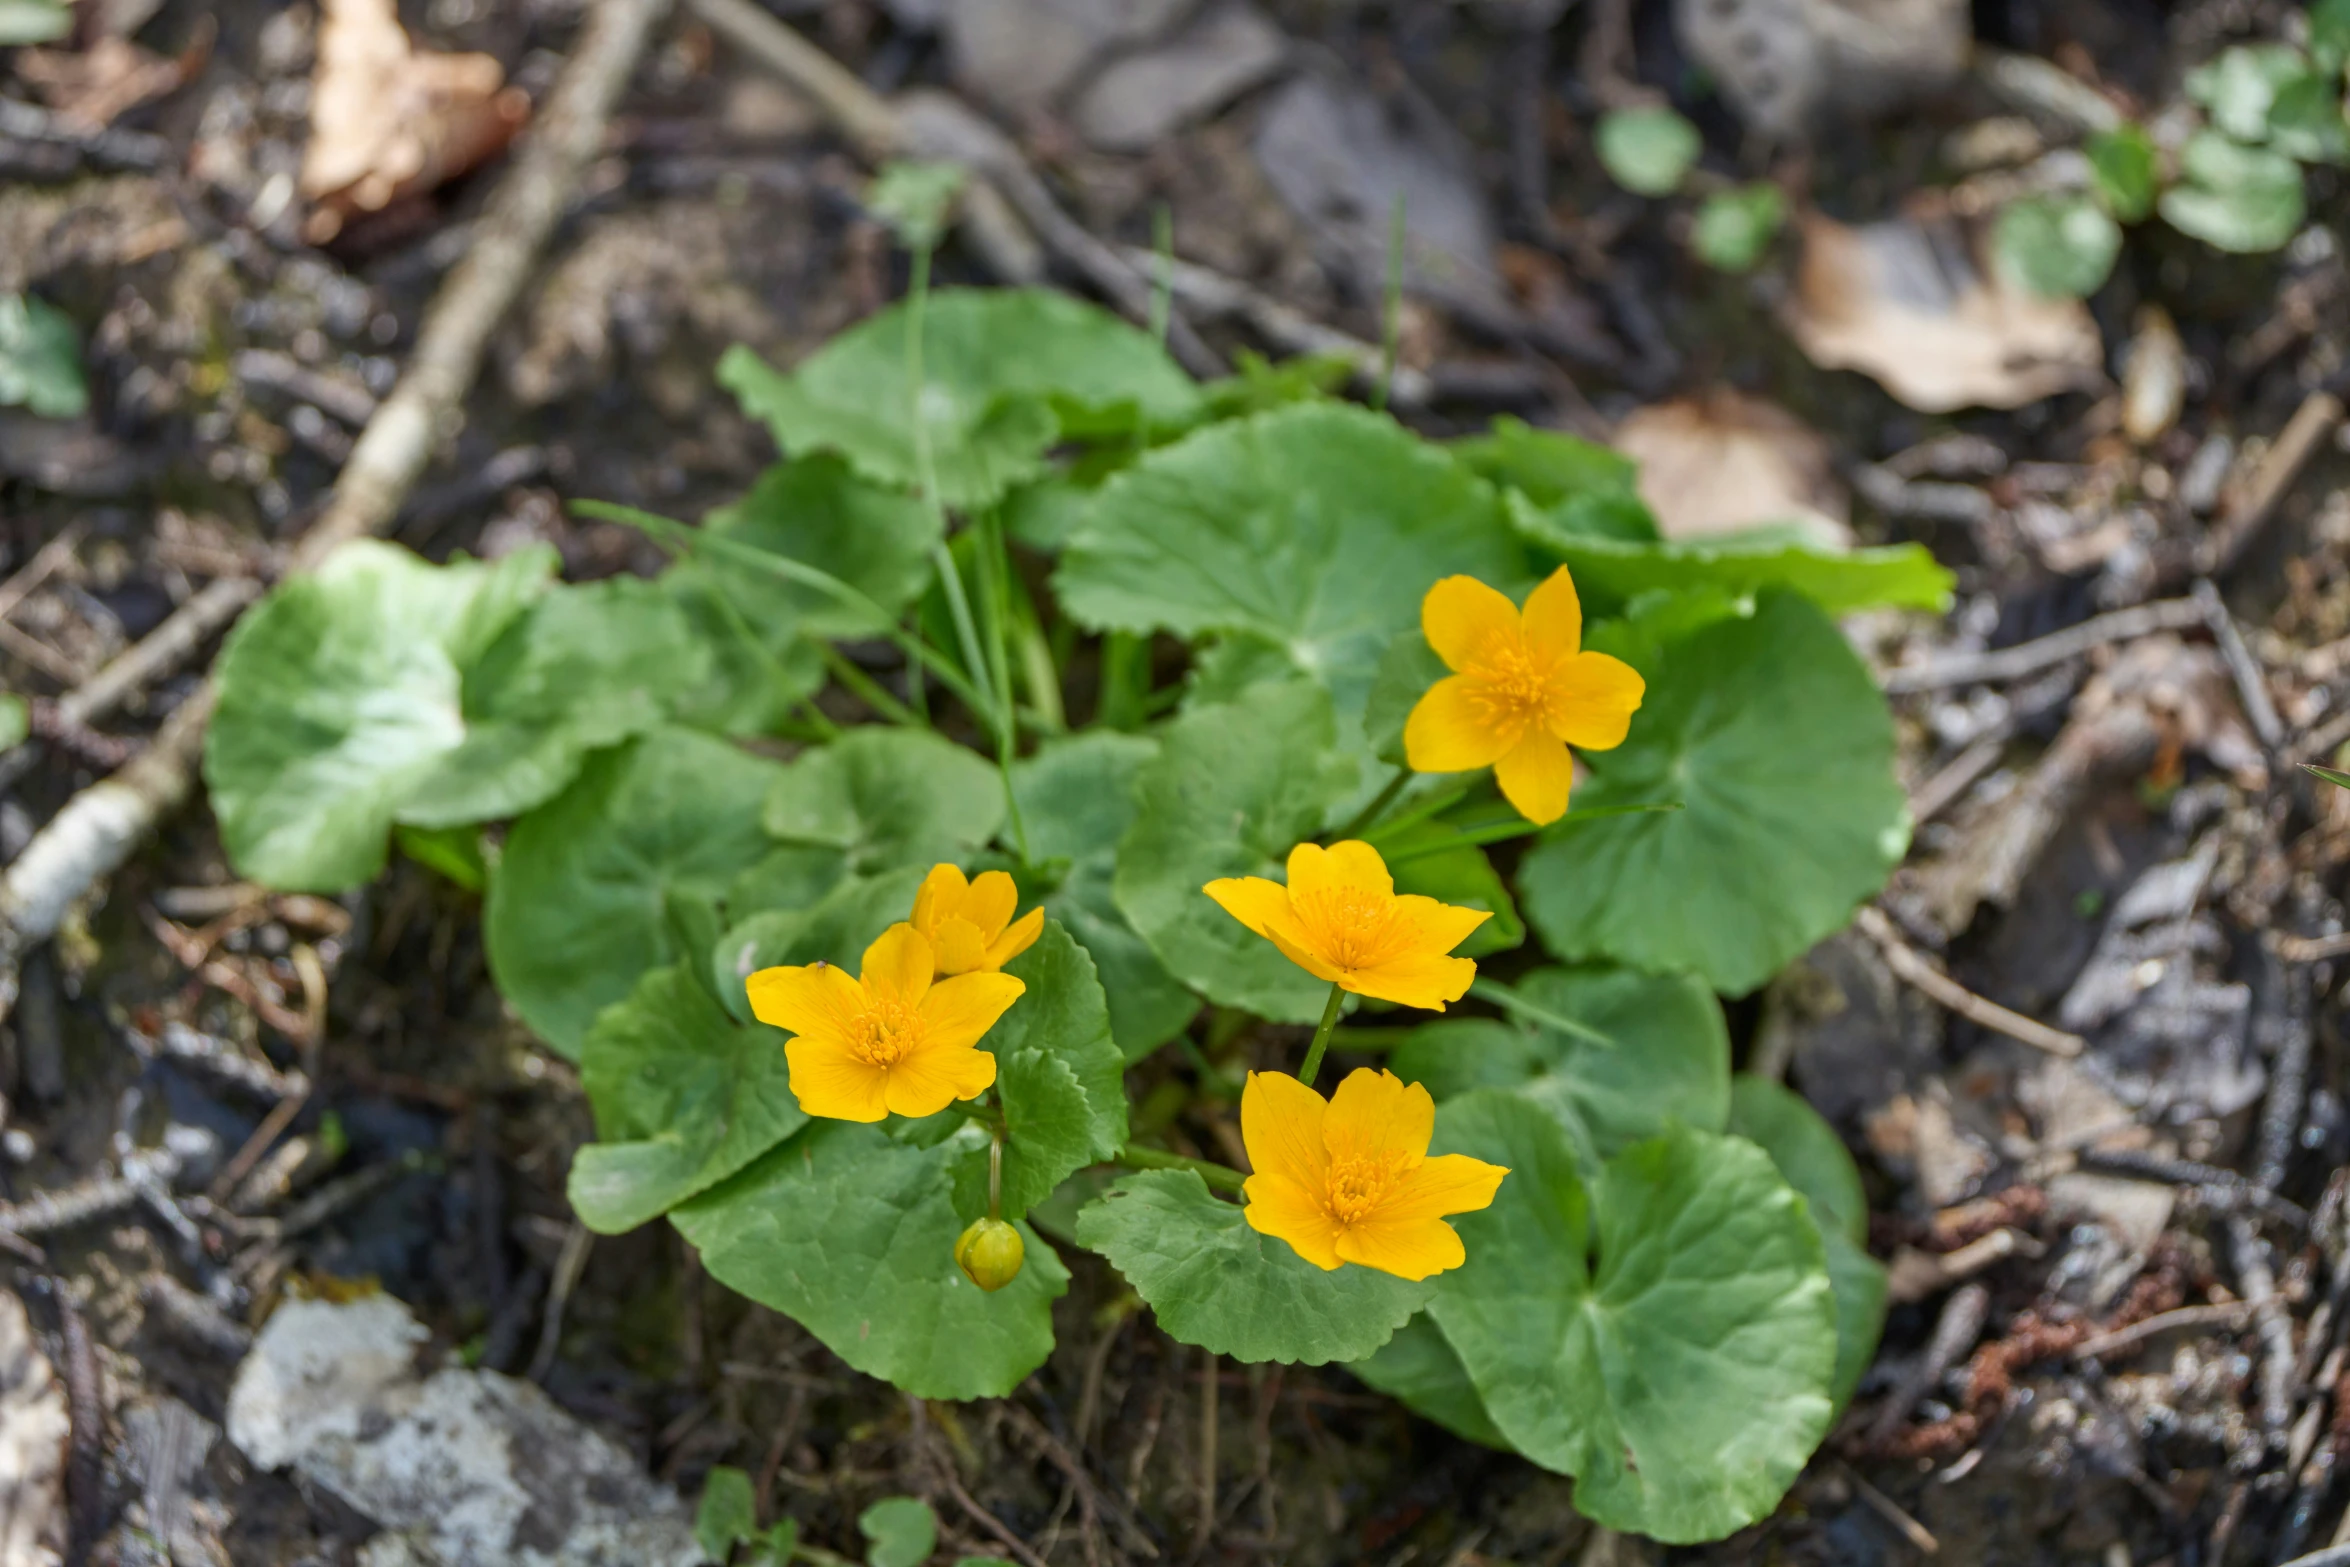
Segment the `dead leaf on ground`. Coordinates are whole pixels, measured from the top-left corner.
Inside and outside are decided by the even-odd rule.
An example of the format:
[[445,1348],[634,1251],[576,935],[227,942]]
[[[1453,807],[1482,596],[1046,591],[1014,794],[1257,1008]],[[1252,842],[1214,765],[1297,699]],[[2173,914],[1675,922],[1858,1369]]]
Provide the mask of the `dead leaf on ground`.
[[517,134],[530,109],[526,93],[503,86],[503,67],[491,56],[416,50],[398,22],[394,0],[324,0],[311,112],[311,135],[301,171],[300,190],[315,205],[303,235],[312,244],[333,239],[351,216],[380,211],[399,198],[424,193],[493,157]]
[[1799,418],[1773,403],[1722,387],[1634,410],[1615,430],[1614,445],[1639,464],[1639,491],[1667,539],[1700,538],[1770,525],[1795,525],[1806,535],[1831,548],[1849,548],[1848,501],[1825,440]]
[[208,15],[200,20],[195,38],[176,56],[164,56],[119,36],[101,36],[86,49],[36,48],[19,51],[14,71],[62,120],[91,129],[102,129],[133,108],[172,93],[200,72],[208,59],[216,27]]
[[24,1306],[15,1294],[0,1289],[0,1567],[38,1567],[60,1561],[67,1542],[63,1484],[70,1425],[64,1389],[34,1336]]
[[1964,231],[1952,219],[1897,220],[1851,228],[1815,213],[1801,219],[1803,251],[1795,289],[1785,309],[1785,322],[1806,356],[1824,369],[1856,369],[1878,380],[1894,397],[1920,412],[1941,413],[1971,406],[2013,408],[2068,390],[2092,389],[2103,383],[2101,340],[2092,317],[2080,301],[2043,298],[1999,279],[1978,264]]

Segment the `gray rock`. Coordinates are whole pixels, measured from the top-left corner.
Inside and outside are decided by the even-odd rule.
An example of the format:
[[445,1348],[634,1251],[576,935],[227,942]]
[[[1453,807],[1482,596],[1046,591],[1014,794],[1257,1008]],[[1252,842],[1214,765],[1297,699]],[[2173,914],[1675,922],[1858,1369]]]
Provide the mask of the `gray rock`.
[[1194,7],[1198,0],[955,0],[943,17],[950,66],[958,85],[1010,113],[1025,114],[1048,109],[1088,66],[1115,49],[1144,44],[1168,34]]
[[561,1410],[533,1384],[497,1374],[448,1368],[421,1375],[414,1359],[430,1335],[397,1300],[380,1295],[345,1304],[296,1300],[279,1307],[238,1369],[226,1413],[229,1437],[254,1465],[268,1469],[291,1468],[446,1567],[692,1567],[702,1561],[685,1507],[670,1489],[651,1480],[621,1448]]
[[1832,118],[1878,114],[1901,106],[1954,81],[1965,69],[1971,37],[1968,0],[1676,0],[1673,17],[1683,45],[1715,80],[1747,125],[1769,136],[1796,137]]
[[1268,181],[1282,200],[1309,228],[1329,263],[1349,277],[1360,292],[1376,296],[1384,277],[1392,210],[1399,193],[1404,200],[1406,281],[1419,292],[1486,303],[1500,297],[1495,266],[1496,234],[1466,147],[1449,127],[1429,116],[1410,116],[1417,123],[1401,124],[1380,101],[1357,87],[1308,74],[1283,88],[1266,111],[1253,148]]
[[1113,152],[1139,152],[1181,127],[1207,115],[1277,72],[1286,56],[1286,39],[1276,26],[1245,0],[1212,7],[1162,46],[1114,61],[1079,94],[1072,114],[1077,129],[1092,144]]

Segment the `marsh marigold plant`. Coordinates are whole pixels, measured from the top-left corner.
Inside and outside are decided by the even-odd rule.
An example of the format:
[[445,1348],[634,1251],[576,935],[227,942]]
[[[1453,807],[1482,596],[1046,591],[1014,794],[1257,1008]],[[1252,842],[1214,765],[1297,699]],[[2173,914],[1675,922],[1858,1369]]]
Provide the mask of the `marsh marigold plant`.
[[1308,972],[1355,994],[1436,1011],[1463,997],[1476,975],[1473,961],[1446,955],[1492,915],[1418,895],[1398,895],[1382,855],[1368,843],[1349,840],[1325,848],[1312,842],[1296,845],[1287,861],[1287,885],[1256,877],[1218,879],[1205,885],[1206,895]]
[[1405,1084],[1391,1072],[1365,1068],[1349,1074],[1328,1101],[1294,1077],[1276,1071],[1249,1074],[1241,1104],[1243,1141],[1255,1172],[1245,1184],[1247,1222],[1258,1232],[1287,1242],[1301,1257],[1327,1271],[1349,1262],[1417,1281],[1462,1264],[1465,1248],[1445,1216],[1486,1208],[1508,1170],[1462,1154],[1428,1156],[1436,1109],[1429,1092],[1419,1084]]
[[1438,581],[1423,600],[1422,630],[1430,646],[1454,673],[1433,685],[1410,712],[1405,731],[1406,760],[1415,772],[1450,773],[1492,767],[1501,792],[1528,821],[1541,825],[1560,819],[1568,811],[1573,771],[1570,747],[1604,751],[1622,744],[1645,692],[1644,681],[1630,666],[1607,654],[1582,651],[1582,608],[1570,574],[1563,565],[1530,594],[1522,610],[1494,588],[1465,575]]
[[865,950],[859,977],[826,963],[768,968],[752,974],[746,984],[754,1016],[795,1036],[786,1042],[790,1088],[804,1113],[814,1117],[872,1123],[894,1114],[919,1119],[981,1094],[995,1082],[996,1060],[977,1043],[1026,989],[1020,979],[995,972],[973,972],[935,980],[937,957],[930,940],[909,923],[895,924]]

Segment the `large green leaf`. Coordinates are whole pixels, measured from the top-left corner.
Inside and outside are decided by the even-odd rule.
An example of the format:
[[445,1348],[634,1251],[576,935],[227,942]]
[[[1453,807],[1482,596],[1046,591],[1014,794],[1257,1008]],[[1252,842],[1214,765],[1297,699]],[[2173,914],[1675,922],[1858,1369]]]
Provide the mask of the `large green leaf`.
[[1885,1268],[1866,1252],[1867,1204],[1859,1173],[1842,1140],[1805,1100],[1776,1082],[1743,1074],[1733,1084],[1729,1130],[1765,1149],[1784,1178],[1805,1198],[1824,1244],[1838,1320],[1838,1348],[1832,1396],[1840,1407],[1851,1397],[1874,1354],[1886,1307],[1888,1279]]
[[1107,1258],[1152,1308],[1161,1328],[1175,1338],[1243,1361],[1315,1364],[1362,1359],[1378,1348],[1427,1301],[1433,1287],[1353,1264],[1326,1271],[1300,1257],[1286,1242],[1250,1229],[1240,1204],[1215,1198],[1197,1173],[1186,1171],[1149,1171],[1122,1179],[1078,1216],[1078,1241]]
[[[1017,1220],[1079,1168],[1113,1158],[1126,1143],[1127,1105],[1123,1082],[1124,1060],[1112,1038],[1106,1001],[1091,958],[1057,922],[1048,921],[1036,944],[1006,965],[1005,972],[1023,981],[1028,989],[980,1042],[998,1060],[996,1094],[1006,1125],[1001,1194],[1003,1218]],[[988,1156],[980,1149],[958,1171],[960,1206],[973,1215],[984,1212]]]
[[[0,407],[22,406],[37,417],[78,418],[87,411],[89,400],[78,335],[70,317],[36,297],[0,292]],[[10,14],[0,10],[0,47],[15,41],[5,36]],[[61,9],[51,15],[67,17]]]
[[1136,1060],[1179,1032],[1199,1008],[1198,998],[1165,968],[1119,911],[1112,891],[1118,845],[1134,818],[1134,778],[1159,754],[1156,742],[1142,737],[1099,730],[1048,741],[1014,768],[1014,786],[1027,826],[1031,851],[1041,862],[1067,862],[1058,882],[1042,901],[1049,917],[1065,925],[1092,956],[1108,998],[1111,1030],[1126,1060]]
[[317,572],[288,581],[242,620],[230,637],[218,665],[219,706],[207,731],[204,773],[227,853],[241,874],[276,888],[336,892],[372,879],[385,864],[387,832],[414,790],[468,737],[461,699],[465,667],[544,589],[556,563],[550,550],[521,551],[492,566],[467,562],[437,568],[392,545],[361,540],[336,551]]
[[952,1166],[986,1142],[986,1132],[969,1124],[930,1148],[896,1141],[878,1127],[820,1120],[724,1185],[671,1212],[671,1219],[719,1282],[800,1322],[849,1365],[918,1397],[956,1399],[1005,1396],[1044,1361],[1052,1347],[1051,1303],[1067,1289],[1068,1272],[1048,1245],[1023,1225],[1026,1260],[1020,1275],[993,1295],[979,1290],[956,1267],[951,1250],[964,1225],[953,1199]]
[[1704,983],[1687,974],[1660,975],[1609,967],[1537,970],[1516,982],[1515,992],[1525,1003],[1613,1041],[1609,1046],[1513,1012],[1500,1019],[1444,1019],[1421,1026],[1393,1055],[1390,1065],[1399,1077],[1423,1083],[1439,1102],[1484,1088],[1506,1089],[1543,1107],[1569,1132],[1587,1169],[1674,1125],[1719,1132],[1731,1111],[1730,1047],[1719,1003]]
[[1042,290],[942,291],[928,298],[922,334],[922,380],[918,397],[909,375],[907,306],[892,307],[841,334],[787,375],[738,346],[721,360],[717,376],[752,415],[765,419],[785,453],[839,452],[863,477],[908,490],[920,484],[916,423],[926,429],[942,501],[960,509],[993,504],[1013,486],[1047,473],[1046,451],[1063,435],[1065,422],[1110,417],[1151,425],[1180,425],[1195,416],[1200,393],[1153,338],[1090,304]]
[[1463,1267],[1441,1276],[1430,1311],[1467,1370],[1496,1428],[1525,1456],[1576,1478],[1575,1505],[1599,1523],[1677,1544],[1719,1538],[1773,1510],[1829,1426],[1836,1334],[1834,1309],[1819,1235],[1802,1202],[1757,1147],[1736,1139],[1681,1129],[1624,1150],[1586,1189],[1565,1134],[1543,1110],[1512,1095],[1485,1092],[1440,1107],[1435,1147],[1501,1162],[1511,1169],[1491,1208],[1456,1219],[1468,1257]]
[[1424,1311],[1406,1322],[1385,1345],[1368,1358],[1353,1363],[1347,1368],[1368,1385],[1467,1440],[1506,1450],[1510,1442],[1495,1426],[1458,1355],[1430,1315]]
[[1825,614],[1794,593],[1763,594],[1751,617],[1717,620],[1665,646],[1623,747],[1587,757],[1595,778],[1575,794],[1577,810],[1677,801],[1683,809],[1578,821],[1573,810],[1522,863],[1518,891],[1527,915],[1552,952],[1563,958],[1608,957],[1650,969],[1692,968],[1725,994],[1748,992],[1847,919],[1856,904],[1876,893],[1907,847],[1909,823],[1905,797],[1893,773],[1893,727],[1874,680]]
[[600,1141],[578,1150],[569,1173],[568,1194],[583,1223],[599,1233],[616,1234],[635,1228],[734,1174],[807,1123],[790,1089],[783,1033],[766,1025],[737,1023],[719,1004],[703,980],[683,962],[647,973],[626,999],[604,1010],[582,1044],[581,1081],[594,1108]]
[[893,868],[962,859],[992,836],[1005,815],[1003,788],[995,767],[977,754],[926,730],[863,726],[795,760],[776,781],[763,813],[768,832],[787,843],[836,849],[849,872],[865,876]]
[[1398,631],[1417,623],[1422,598],[1438,578],[1460,572],[1505,585],[1524,575],[1524,556],[1500,513],[1494,491],[1446,454],[1383,416],[1342,404],[1304,404],[1205,429],[1152,453],[1108,482],[1062,557],[1054,585],[1071,616],[1097,630],[1250,633],[1285,649],[1295,665],[1338,690],[1343,708],[1358,709],[1381,651]]
[[559,588],[529,607],[464,672],[461,694],[465,738],[416,785],[398,811],[399,821],[428,829],[510,818],[549,799],[574,778],[586,754],[661,724],[669,708],[707,675],[708,653],[675,603],[650,582],[624,577],[578,587]]
[[1610,613],[1648,592],[1712,589],[1743,597],[1777,586],[1800,592],[1835,616],[1882,605],[1940,610],[1948,604],[1954,579],[1922,546],[1910,545],[1831,551],[1775,527],[1699,541],[1648,543],[1569,530],[1551,513],[1514,494],[1509,499],[1509,517],[1536,551],[1568,565],[1589,613]]
[[1163,729],[1159,757],[1138,771],[1133,784],[1136,814],[1119,847],[1114,889],[1118,908],[1174,976],[1215,1000],[1277,1021],[1310,1022],[1319,1016],[1329,990],[1202,894],[1205,883],[1221,877],[1274,874],[1292,846],[1320,829],[1326,811],[1353,785],[1354,763],[1330,753],[1335,729],[1328,693],[1308,681],[1250,687],[1237,701],[1188,712]]
[[670,916],[674,899],[715,903],[740,871],[769,848],[758,814],[779,769],[712,737],[668,728],[594,755],[569,789],[515,823],[491,882],[485,913],[485,937],[491,969],[506,999],[558,1051],[575,1056],[599,1010],[628,994],[644,971],[686,956]]

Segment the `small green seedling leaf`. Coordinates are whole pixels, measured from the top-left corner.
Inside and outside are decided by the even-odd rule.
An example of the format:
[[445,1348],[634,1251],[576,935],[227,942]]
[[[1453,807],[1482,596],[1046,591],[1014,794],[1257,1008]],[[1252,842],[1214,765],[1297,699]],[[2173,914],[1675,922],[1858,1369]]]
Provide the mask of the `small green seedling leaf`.
[[46,44],[66,38],[72,32],[72,15],[70,7],[62,0],[0,0],[0,47]]
[[0,294],[0,407],[19,406],[40,417],[77,418],[88,410],[88,390],[82,367],[78,335],[70,318],[40,299],[19,294]]
[[[989,1295],[965,1279],[953,1260],[953,1246],[967,1223],[953,1201],[952,1167],[988,1141],[985,1130],[966,1122],[927,1148],[895,1140],[879,1127],[819,1120],[732,1180],[672,1211],[670,1218],[719,1282],[798,1321],[852,1367],[923,1398],[967,1399],[1005,1396],[1044,1361],[1052,1348],[1051,1303],[1066,1291],[1069,1274],[1049,1245],[1022,1225],[1026,1262],[1016,1279]],[[962,1119],[950,1112],[934,1121],[951,1124]]]
[[2163,193],[2158,204],[2162,217],[2178,230],[2226,252],[2259,253],[2282,248],[2300,228],[2307,212],[2301,168],[2283,153],[2247,145],[2212,131],[2199,131],[2189,140],[2181,156],[2182,182]]
[[2312,763],[2303,763],[2301,767],[2312,774],[2339,787],[2350,788],[2350,773],[2333,768]]
[[1353,1264],[1326,1271],[1300,1257],[1286,1242],[1251,1229],[1240,1205],[1213,1196],[1197,1172],[1146,1171],[1123,1179],[1078,1215],[1078,1242],[1108,1259],[1152,1308],[1160,1326],[1173,1337],[1246,1362],[1319,1363],[1362,1360],[1426,1303],[1433,1287]]
[[1699,207],[1692,230],[1691,246],[1701,260],[1718,270],[1734,273],[1750,272],[1761,260],[1784,224],[1787,209],[1784,195],[1776,185],[1757,182],[1709,195]]
[[1552,953],[1567,959],[1606,957],[1647,969],[1691,968],[1724,994],[1744,994],[1848,919],[1854,906],[1877,891],[1907,849],[1907,802],[1892,773],[1894,728],[1875,682],[1825,613],[1794,593],[1760,594],[1752,616],[1715,620],[1668,644],[1647,677],[1647,697],[1622,748],[1589,756],[1594,780],[1576,790],[1575,808],[1680,800],[1684,810],[1576,822],[1573,810],[1521,864],[1518,893],[1529,919]]
[[756,1531],[756,1510],[752,1478],[741,1469],[716,1465],[708,1474],[694,1524],[695,1539],[708,1561],[725,1567],[737,1542],[751,1539]]
[[2154,144],[2142,125],[2126,122],[2115,128],[2092,135],[2086,145],[2097,193],[2109,214],[2121,223],[2140,222],[2152,212],[2158,188],[2158,170]]
[[868,1541],[867,1567],[921,1567],[937,1546],[937,1520],[928,1504],[914,1497],[895,1497],[876,1502],[858,1517],[859,1529]]
[[22,743],[29,737],[31,729],[31,706],[28,698],[16,693],[0,693],[0,751],[8,750]]
[[934,250],[942,238],[955,201],[967,180],[966,169],[956,163],[895,160],[884,166],[868,189],[865,205],[872,214],[890,226],[906,249],[918,251]]
[[2019,198],[2002,209],[1993,231],[1993,260],[2004,276],[2031,293],[2052,298],[2086,298],[2109,278],[2123,239],[2118,223],[2087,194],[2068,194]]
[[2268,114],[2268,141],[2274,149],[2307,164],[2339,165],[2350,161],[2350,122],[2345,122],[2341,73],[2311,71],[2281,84]]
[[2206,110],[2215,128],[2241,142],[2259,142],[2267,136],[2270,114],[2280,89],[2307,72],[2307,63],[2299,51],[2285,44],[2250,44],[2230,47],[2205,64],[2189,72],[2184,83],[2188,97]]
[[1610,111],[1600,118],[1594,137],[1600,163],[1618,184],[1639,195],[1659,197],[1674,193],[1702,150],[1702,140],[1695,126],[1670,107],[1654,106]]

